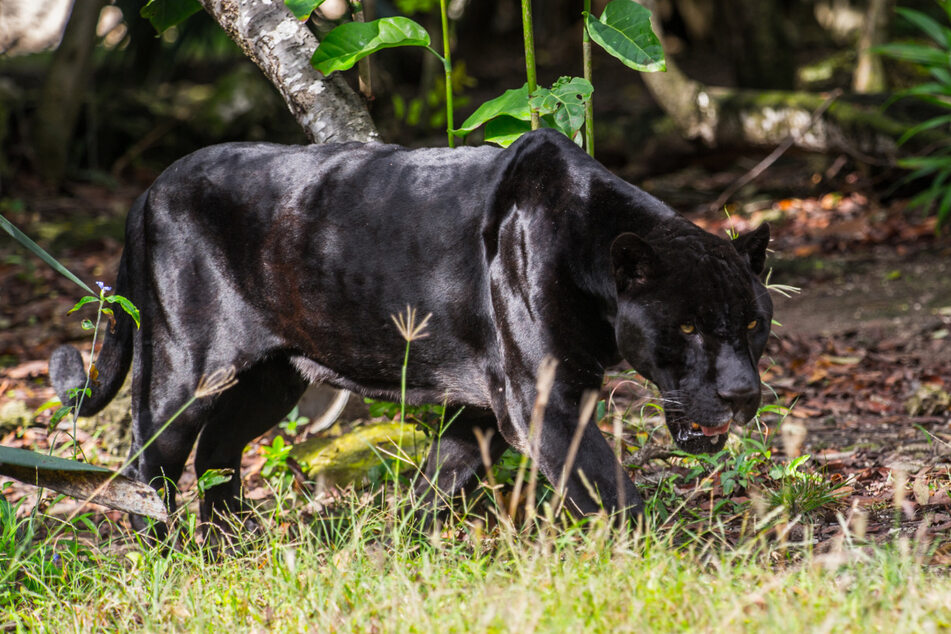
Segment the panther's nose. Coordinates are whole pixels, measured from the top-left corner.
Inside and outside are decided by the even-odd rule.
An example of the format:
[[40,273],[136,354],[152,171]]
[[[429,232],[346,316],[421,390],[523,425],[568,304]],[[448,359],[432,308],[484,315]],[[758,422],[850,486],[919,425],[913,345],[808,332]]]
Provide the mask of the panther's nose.
[[718,352],[716,363],[717,377],[717,395],[730,406],[734,417],[741,413],[748,417],[752,415],[751,410],[758,404],[760,396],[760,388],[758,376],[748,358],[748,353],[745,359],[741,352],[728,345],[723,344]]
[[730,405],[734,416],[741,412],[749,410],[755,406],[760,395],[759,385],[745,382],[726,386],[718,387],[717,393],[720,398]]

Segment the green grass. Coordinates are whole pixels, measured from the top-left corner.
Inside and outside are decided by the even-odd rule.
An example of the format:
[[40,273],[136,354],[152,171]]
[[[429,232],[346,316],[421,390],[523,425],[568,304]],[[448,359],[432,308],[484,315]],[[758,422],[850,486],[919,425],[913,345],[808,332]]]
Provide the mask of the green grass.
[[[693,536],[682,526],[619,536],[597,522],[556,527],[543,522],[523,534],[491,525],[483,529],[474,516],[454,521],[438,540],[408,531],[404,505],[372,503],[354,496],[337,505],[329,520],[304,519],[295,503],[258,518],[265,526],[257,538],[242,537],[234,555],[219,557],[186,538],[178,551],[146,547],[107,522],[99,528],[107,537],[88,533],[89,523],[66,527],[57,538],[17,536],[6,514],[0,545],[0,626],[9,631],[232,631],[436,632],[851,631],[924,631],[951,626],[951,581],[942,569],[924,565],[923,548],[901,539],[884,546],[858,545],[847,534],[825,555],[777,540],[766,527],[731,545],[715,527],[703,537]],[[38,528],[56,529],[56,520],[40,515]]]

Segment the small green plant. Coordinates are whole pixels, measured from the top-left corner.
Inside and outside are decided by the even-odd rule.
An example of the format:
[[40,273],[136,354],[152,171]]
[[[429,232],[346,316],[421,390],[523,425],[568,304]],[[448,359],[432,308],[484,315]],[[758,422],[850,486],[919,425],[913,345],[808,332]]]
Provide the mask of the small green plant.
[[776,484],[765,487],[767,508],[782,508],[791,516],[798,516],[808,520],[813,519],[839,505],[842,500],[842,491],[849,481],[845,479],[834,481],[828,479],[820,474],[803,472],[799,469],[811,458],[806,453],[785,464],[775,464],[768,474]]
[[298,432],[298,428],[305,427],[310,421],[310,419],[304,416],[300,415],[299,406],[295,405],[294,407],[279,424],[279,428],[291,436],[295,436]]
[[292,476],[287,467],[287,460],[293,445],[287,443],[282,435],[277,435],[272,441],[270,445],[262,447],[262,452],[265,458],[265,462],[261,470],[261,475],[266,479],[280,483],[288,484]]
[[[895,11],[933,41],[933,46],[914,42],[892,43],[876,48],[879,52],[890,57],[915,63],[923,67],[931,77],[930,81],[897,93],[891,101],[906,97],[917,98],[939,108],[951,111],[951,28],[941,24],[926,14],[906,7],[898,7]],[[899,144],[903,144],[912,138],[927,131],[938,131],[943,133],[943,141],[926,155],[904,158],[897,161],[900,166],[913,171],[906,177],[906,182],[926,178],[932,179],[930,185],[909,202],[910,206],[936,210],[939,229],[946,223],[951,215],[951,145],[947,141],[951,134],[951,113],[933,117],[909,129],[899,138]],[[951,23],[951,0],[935,0],[944,11]]]
[[200,475],[196,483],[196,488],[199,498],[203,498],[208,490],[213,487],[228,482],[233,478],[234,470],[229,468],[224,469],[209,469]]

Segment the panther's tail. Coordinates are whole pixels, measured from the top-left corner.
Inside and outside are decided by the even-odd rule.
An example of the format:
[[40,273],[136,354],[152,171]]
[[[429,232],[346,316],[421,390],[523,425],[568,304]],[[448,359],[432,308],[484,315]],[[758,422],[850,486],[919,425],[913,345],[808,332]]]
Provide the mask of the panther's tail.
[[[88,416],[99,412],[113,399],[123,383],[131,363],[133,348],[133,330],[135,326],[133,319],[115,304],[114,325],[110,322],[105,328],[103,345],[95,361],[96,371],[88,382],[91,393],[82,399],[81,416]],[[50,357],[49,368],[50,378],[57,395],[64,404],[75,405],[79,398],[69,396],[69,392],[77,387],[80,391],[86,384],[86,373],[81,353],[69,344],[57,348]],[[120,262],[116,285],[116,293],[128,296],[128,267],[127,256],[128,250],[124,250]]]

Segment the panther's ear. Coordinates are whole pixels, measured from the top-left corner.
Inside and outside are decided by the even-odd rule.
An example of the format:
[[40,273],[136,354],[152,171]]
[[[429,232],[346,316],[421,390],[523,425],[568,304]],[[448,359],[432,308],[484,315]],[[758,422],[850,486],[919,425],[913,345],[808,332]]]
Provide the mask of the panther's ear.
[[770,239],[770,230],[768,224],[764,223],[759,227],[753,231],[740,236],[731,242],[739,254],[746,255],[749,260],[752,271],[755,275],[760,275],[764,269],[766,256],[766,252]]
[[618,291],[635,291],[643,288],[659,275],[660,263],[657,255],[653,248],[645,241],[633,233],[623,233],[616,238],[611,246],[612,268]]

